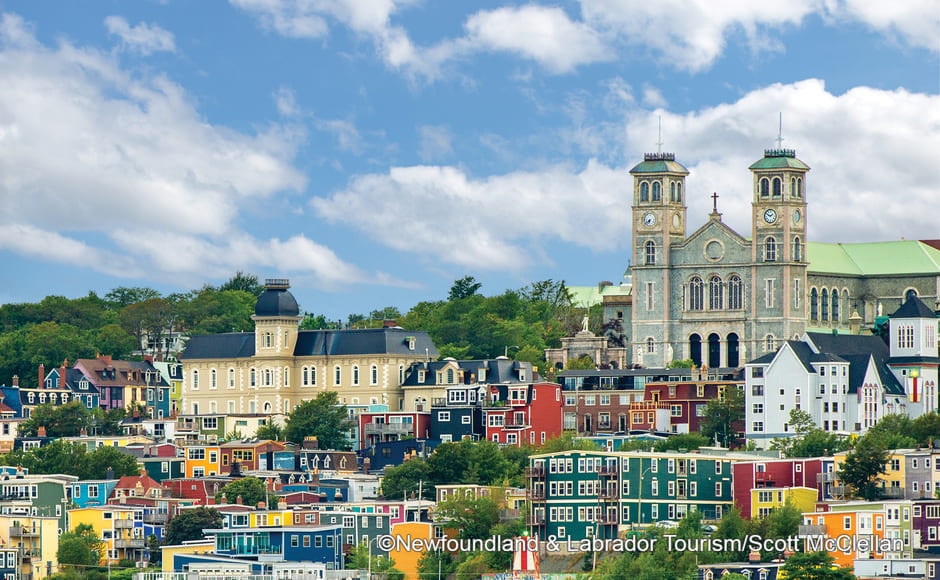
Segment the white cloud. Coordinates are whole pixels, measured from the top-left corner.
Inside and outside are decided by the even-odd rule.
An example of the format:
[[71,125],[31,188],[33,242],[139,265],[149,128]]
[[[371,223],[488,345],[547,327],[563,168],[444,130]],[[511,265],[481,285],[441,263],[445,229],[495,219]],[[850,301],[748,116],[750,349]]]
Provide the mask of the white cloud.
[[452,142],[453,136],[447,127],[439,126],[426,126],[419,127],[419,156],[423,161],[428,162],[448,157],[453,154]]
[[[711,208],[711,192],[717,192],[725,221],[743,235],[750,236],[751,175],[747,167],[761,157],[763,149],[775,146],[778,111],[784,111],[784,147],[796,147],[797,155],[812,167],[807,183],[810,240],[843,242],[936,237],[936,218],[931,212],[912,212],[910,208],[935,206],[936,183],[940,182],[935,156],[940,147],[940,97],[859,87],[839,96],[828,92],[819,80],[760,88],[737,101],[681,115],[633,109],[626,122],[626,147],[631,157],[629,165],[614,168],[592,160],[580,170],[558,164],[537,170],[476,178],[456,167],[436,166],[396,167],[387,173],[359,176],[341,191],[310,203],[323,218],[351,226],[385,246],[445,263],[478,269],[512,271],[541,257],[540,247],[550,239],[596,251],[623,250],[625,262],[629,255],[632,180],[627,170],[654,146],[660,113],[666,145],[692,172],[687,182],[690,233],[704,222]],[[898,192],[904,192],[904,203],[898,202]]]
[[364,144],[363,140],[356,126],[350,121],[334,119],[335,120],[316,120],[317,129],[332,134],[336,137],[338,146],[341,150],[354,153],[358,153],[362,151]]
[[479,50],[495,50],[515,53],[525,58],[534,60],[552,73],[566,73],[583,64],[611,60],[615,57],[605,46],[603,41],[595,31],[582,23],[572,21],[562,9],[529,4],[521,7],[505,7],[490,11],[482,11],[471,16],[465,24],[468,34],[467,42]]
[[868,0],[840,0],[840,12],[864,23],[874,29],[889,34],[894,34],[911,45],[925,48],[934,52],[940,52],[940,41],[937,36],[940,31],[940,7],[936,0],[907,0],[903,2],[883,2]]
[[111,56],[61,42],[54,50],[37,43],[28,26],[20,18],[6,14],[0,21],[0,160],[0,249],[45,260],[85,265],[98,271],[123,276],[161,277],[178,273],[200,275],[210,272],[225,274],[257,264],[314,273],[322,280],[361,280],[363,275],[337,258],[331,250],[304,238],[253,240],[238,227],[244,203],[306,188],[306,177],[291,165],[296,150],[305,133],[294,126],[273,126],[252,135],[208,123],[194,107],[184,90],[164,77],[125,73]]
[[120,38],[123,46],[130,50],[146,55],[160,51],[166,51],[171,52],[175,51],[174,37],[172,33],[154,24],[141,23],[135,26],[131,27],[125,19],[119,16],[108,16],[104,22],[109,33]]
[[[312,206],[321,216],[331,221],[346,222],[385,245],[397,250],[432,257],[443,262],[481,269],[510,270],[528,262],[536,252],[540,240],[553,238],[598,249],[612,247],[617,236],[629,224],[629,216],[618,210],[624,191],[623,177],[607,167],[593,162],[576,174],[561,166],[550,167],[541,172],[520,172],[476,180],[454,167],[424,166],[394,168],[386,175],[368,175],[357,178],[344,190],[326,198],[313,199]],[[395,228],[386,227],[390,223],[398,224]]]

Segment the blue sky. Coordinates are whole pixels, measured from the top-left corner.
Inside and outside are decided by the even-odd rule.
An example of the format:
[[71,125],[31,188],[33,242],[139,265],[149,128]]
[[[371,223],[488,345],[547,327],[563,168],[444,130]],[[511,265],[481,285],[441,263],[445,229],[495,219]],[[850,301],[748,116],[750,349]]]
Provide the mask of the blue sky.
[[472,274],[490,295],[552,277],[579,286],[620,280],[630,258],[631,167],[656,147],[661,121],[663,147],[691,170],[687,182],[690,232],[705,222],[714,190],[726,223],[749,236],[750,175],[746,167],[774,145],[781,113],[783,143],[812,167],[807,187],[809,233],[812,240],[848,242],[940,237],[936,211],[940,182],[940,11],[937,1],[796,0],[776,3],[698,0],[582,0],[578,2],[463,2],[419,0],[260,0],[32,2],[0,2],[0,302],[35,302],[50,294],[76,297],[121,286],[150,286],[166,294],[224,282],[238,270],[267,277],[288,277],[302,309],[336,319],[392,305],[405,311],[420,301],[442,299],[455,279]]

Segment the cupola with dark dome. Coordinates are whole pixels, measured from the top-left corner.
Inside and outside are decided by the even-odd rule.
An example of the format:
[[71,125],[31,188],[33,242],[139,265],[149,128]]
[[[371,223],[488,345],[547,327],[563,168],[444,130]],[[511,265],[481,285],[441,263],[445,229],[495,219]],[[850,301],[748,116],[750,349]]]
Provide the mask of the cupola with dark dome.
[[289,291],[290,285],[288,279],[265,279],[265,289],[259,297],[255,307],[255,317],[298,317],[300,311],[297,301]]

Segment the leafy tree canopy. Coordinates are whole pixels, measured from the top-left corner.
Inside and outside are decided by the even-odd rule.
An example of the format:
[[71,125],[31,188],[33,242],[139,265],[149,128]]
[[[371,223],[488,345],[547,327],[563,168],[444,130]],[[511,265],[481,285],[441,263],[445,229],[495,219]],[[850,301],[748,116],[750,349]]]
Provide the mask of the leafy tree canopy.
[[59,439],[37,449],[26,451],[14,451],[0,457],[0,465],[21,466],[36,474],[65,474],[77,476],[80,480],[91,479],[105,479],[109,468],[113,469],[115,477],[139,474],[137,459],[133,456],[123,453],[119,449],[110,446],[100,447],[88,453],[85,445],[66,441]]
[[873,435],[869,433],[859,439],[852,451],[848,453],[839,470],[839,478],[844,485],[850,486],[856,496],[871,501],[879,499],[881,495],[880,486],[880,476],[886,473],[886,463],[889,456],[888,449],[884,442],[884,436],[877,433]]
[[96,531],[90,524],[80,524],[72,531],[63,533],[59,538],[59,543],[57,553],[57,559],[61,565],[83,568],[98,565],[103,554],[104,542],[100,540]]
[[89,434],[91,430],[91,424],[94,414],[80,400],[76,399],[64,405],[43,404],[34,408],[30,417],[19,426],[19,435],[32,437],[37,435],[39,427],[45,427],[47,437],[72,437],[79,436],[83,427]]
[[222,525],[222,516],[217,510],[204,506],[200,506],[195,508],[183,510],[180,514],[174,517],[167,523],[164,540],[164,545],[178,545],[186,541],[204,539],[203,529],[219,529]]
[[849,570],[835,566],[834,558],[825,552],[797,552],[789,557],[782,569],[787,578],[798,578],[802,580],[855,580],[855,575]]
[[245,477],[231,482],[222,487],[215,496],[215,500],[217,504],[227,503],[231,504],[236,502],[239,497],[242,504],[250,506],[256,506],[261,502],[265,502],[268,506],[276,502],[276,496],[269,492],[264,482],[260,479],[253,477]]
[[740,439],[738,429],[745,416],[744,409],[744,394],[739,388],[729,387],[724,390],[724,396],[710,400],[706,405],[700,429],[701,434],[711,440],[716,440],[721,446],[731,448],[737,446]]
[[288,441],[299,444],[308,436],[316,436],[321,449],[349,450],[351,446],[348,436],[349,431],[356,425],[349,418],[345,406],[340,405],[337,393],[333,391],[322,391],[316,398],[305,401],[299,405],[287,416],[284,431],[284,436]]

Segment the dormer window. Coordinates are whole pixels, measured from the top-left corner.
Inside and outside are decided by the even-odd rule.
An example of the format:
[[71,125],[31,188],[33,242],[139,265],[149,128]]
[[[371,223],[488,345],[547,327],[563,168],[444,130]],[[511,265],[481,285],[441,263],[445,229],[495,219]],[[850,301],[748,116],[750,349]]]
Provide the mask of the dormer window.
[[412,351],[416,349],[416,337],[413,336],[409,336],[405,338],[405,340],[408,346],[408,349]]

